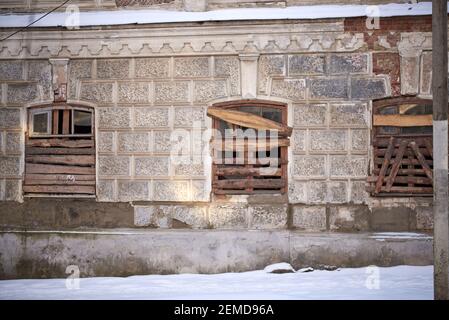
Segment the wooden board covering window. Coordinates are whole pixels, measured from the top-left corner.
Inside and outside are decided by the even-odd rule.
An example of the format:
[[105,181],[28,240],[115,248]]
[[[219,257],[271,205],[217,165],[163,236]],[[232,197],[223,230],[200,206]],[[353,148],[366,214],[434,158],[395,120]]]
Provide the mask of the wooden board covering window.
[[432,120],[431,110],[432,100],[421,99],[414,97],[402,97],[390,99],[384,99],[373,102],[373,127],[372,134],[373,156],[373,167],[372,174],[368,178],[368,191],[374,196],[416,196],[431,196],[433,192],[433,153]]
[[[55,104],[29,109],[30,121],[32,121],[32,112],[51,109],[51,133],[35,135],[28,130],[26,134],[25,149],[25,178],[23,184],[23,190],[26,196],[95,196],[95,148],[93,110],[88,108],[63,104]],[[73,109],[91,112],[92,121],[91,134],[74,134],[71,130],[71,113]]]
[[[257,158],[255,163],[249,163],[248,158],[248,150],[269,149],[273,147],[273,142],[267,138],[263,139],[251,140],[234,138],[234,144],[224,143],[224,137],[213,137],[211,142],[213,158],[212,173],[212,189],[215,194],[234,194],[285,193],[287,189],[287,173],[289,137],[291,135],[292,129],[286,125],[287,121],[287,105],[282,103],[275,103],[267,101],[253,100],[243,100],[245,101],[229,102],[217,104],[208,109],[208,115],[213,118],[213,129],[218,129],[222,121],[226,122],[228,127],[233,129],[252,128],[256,130],[276,129],[279,135],[278,140],[275,146],[278,150],[278,165],[268,172],[263,168],[268,166]],[[280,111],[281,117],[279,123],[245,111],[245,107],[265,108],[270,110],[274,109]],[[216,160],[219,153],[223,154],[232,152],[232,156],[227,158],[225,163],[220,163]],[[237,156],[236,150],[243,151],[243,157]]]

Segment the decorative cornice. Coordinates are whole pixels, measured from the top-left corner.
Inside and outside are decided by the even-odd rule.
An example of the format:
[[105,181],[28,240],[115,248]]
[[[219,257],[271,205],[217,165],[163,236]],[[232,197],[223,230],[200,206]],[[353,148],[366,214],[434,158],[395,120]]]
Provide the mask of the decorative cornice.
[[[194,55],[258,53],[321,52],[331,51],[340,52],[348,52],[358,50],[365,45],[363,33],[353,34],[341,32],[339,23],[321,23],[317,26],[300,26],[293,24],[256,25],[244,26],[192,27],[185,29],[177,27],[161,28],[106,30],[48,31],[33,31],[26,33],[24,38],[9,39],[0,44],[0,59],[23,58],[83,58],[116,57],[153,56],[168,55]],[[334,32],[330,31],[334,26]]]

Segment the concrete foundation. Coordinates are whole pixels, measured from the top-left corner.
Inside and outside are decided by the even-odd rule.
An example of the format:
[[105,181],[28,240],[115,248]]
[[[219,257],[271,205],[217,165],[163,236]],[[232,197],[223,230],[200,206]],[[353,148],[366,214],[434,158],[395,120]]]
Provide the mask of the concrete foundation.
[[245,231],[227,230],[155,230],[118,229],[111,231],[104,230],[86,231],[0,231],[0,279],[29,278],[66,278],[65,269],[71,264],[79,267],[81,277],[105,276],[125,276],[143,274],[201,273],[239,272],[260,269],[269,264],[280,262],[289,262],[296,268],[311,266],[317,268],[326,266],[359,267],[370,265],[386,266],[399,265],[432,265],[432,238],[424,234],[322,233],[311,233],[283,230],[272,231],[264,230]]

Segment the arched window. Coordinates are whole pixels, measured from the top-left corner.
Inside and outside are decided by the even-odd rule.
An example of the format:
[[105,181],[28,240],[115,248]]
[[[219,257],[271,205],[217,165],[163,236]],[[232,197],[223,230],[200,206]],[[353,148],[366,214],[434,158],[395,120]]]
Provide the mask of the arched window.
[[212,143],[213,157],[212,175],[213,173],[212,189],[215,194],[246,194],[269,193],[285,193],[287,188],[287,162],[289,139],[292,130],[287,125],[287,105],[282,103],[276,103],[268,101],[252,100],[218,103],[208,109],[208,115],[212,117],[214,130]]
[[28,108],[28,129],[26,134],[25,153],[25,175],[23,190],[26,196],[62,196],[95,196],[95,151],[94,128],[94,114],[92,108],[62,103]]
[[432,106],[432,100],[421,99],[414,97],[402,97],[400,98],[378,100],[373,102],[373,129],[372,133],[373,155],[373,168],[372,175],[368,179],[370,185],[369,190],[374,196],[385,195],[409,196],[414,195],[433,195],[433,171]]

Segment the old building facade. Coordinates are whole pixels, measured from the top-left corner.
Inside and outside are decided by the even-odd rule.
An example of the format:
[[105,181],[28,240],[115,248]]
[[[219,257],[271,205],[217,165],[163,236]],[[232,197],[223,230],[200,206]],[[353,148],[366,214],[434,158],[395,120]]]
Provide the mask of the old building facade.
[[[431,104],[431,15],[402,15],[393,17],[381,17],[377,28],[370,28],[366,17],[322,17],[314,19],[270,19],[233,21],[230,17],[215,19],[220,21],[126,24],[105,26],[100,22],[74,29],[56,26],[30,28],[1,42],[0,53],[0,198],[1,224],[6,228],[25,227],[42,228],[111,227],[227,229],[294,229],[310,231],[428,230],[432,228],[431,192],[431,147],[426,148],[429,137],[428,112],[408,113],[400,111]],[[279,192],[245,192],[245,187],[235,194],[216,192],[218,170],[213,169],[214,157],[208,130],[214,128],[214,120],[207,115],[209,108],[224,105],[250,103],[254,108],[269,103],[281,106],[286,126],[293,128],[285,151],[285,174]],[[292,9],[296,5],[307,5],[309,1],[235,1],[231,6],[229,1],[101,1],[73,1],[81,7],[81,23],[86,16],[83,10],[105,10],[125,6],[133,13],[139,8],[207,12],[226,7],[269,7],[273,10]],[[186,133],[190,163],[175,163],[171,153],[178,132]],[[35,7],[32,1],[9,1],[3,11],[42,11],[53,6],[52,0]],[[412,124],[401,126],[390,116],[396,114]],[[419,127],[423,131],[390,131],[402,127]],[[2,38],[14,31],[2,24]],[[378,4],[383,1],[361,2]],[[56,149],[48,154],[48,147]]]

